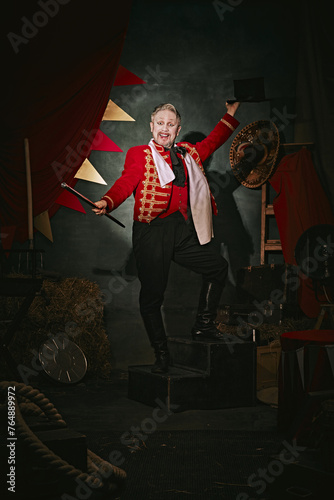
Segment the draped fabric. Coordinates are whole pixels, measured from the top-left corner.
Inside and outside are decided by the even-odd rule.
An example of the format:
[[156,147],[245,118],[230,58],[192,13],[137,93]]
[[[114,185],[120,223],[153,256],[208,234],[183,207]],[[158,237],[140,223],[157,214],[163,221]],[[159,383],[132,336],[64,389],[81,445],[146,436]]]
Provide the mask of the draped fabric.
[[29,139],[33,208],[33,217],[47,210],[51,216],[57,209],[56,200],[62,191],[61,182],[71,182],[83,161],[88,155],[106,107],[117,70],[130,15],[131,1],[113,2],[106,0],[96,0],[92,2],[76,2],[72,0],[13,0],[6,5],[6,16],[1,21],[2,40],[6,40],[2,62],[2,84],[6,87],[1,96],[0,197],[0,227],[16,226],[16,238],[23,241],[27,238],[27,191],[24,140]]
[[[332,132],[334,128],[334,66],[333,62],[334,40],[331,17],[323,14],[327,11],[327,3],[323,0],[315,3],[311,0],[303,0],[298,2],[298,18],[295,23],[299,33],[298,71],[296,91],[296,109],[294,141],[298,143],[313,142],[313,163],[309,152],[302,150],[298,153],[286,156],[280,164],[275,175],[270,181],[278,194],[274,203],[275,214],[279,229],[286,263],[295,264],[294,253],[295,246],[303,231],[316,224],[333,224],[334,200],[334,177],[332,143]],[[311,279],[301,279],[298,291],[300,307],[310,317],[316,317],[321,309],[316,299]]]
[[[294,254],[297,243],[302,234],[311,227],[320,224],[334,224],[334,216],[329,202],[314,167],[310,151],[302,147],[298,152],[287,155],[283,157],[270,181],[271,185],[277,194],[273,201],[273,206],[281,241],[284,258],[287,264],[297,265]],[[304,313],[310,317],[316,317],[321,310],[310,279],[301,279],[298,291],[299,304]]]
[[277,194],[273,202],[274,211],[280,235],[285,262],[292,265],[296,265],[294,253],[297,242],[304,231],[317,224],[334,224],[334,216],[328,199],[320,182],[312,160],[311,152],[306,148],[302,148],[297,152],[284,156],[277,167],[275,172],[269,181]]
[[334,36],[332,16],[326,15],[328,8],[328,2],[321,0],[315,2],[311,0],[303,0],[299,2],[298,15],[299,37],[298,73],[296,93],[296,113],[294,142],[314,142],[314,162],[323,187],[334,211],[334,176],[332,142],[334,126]]

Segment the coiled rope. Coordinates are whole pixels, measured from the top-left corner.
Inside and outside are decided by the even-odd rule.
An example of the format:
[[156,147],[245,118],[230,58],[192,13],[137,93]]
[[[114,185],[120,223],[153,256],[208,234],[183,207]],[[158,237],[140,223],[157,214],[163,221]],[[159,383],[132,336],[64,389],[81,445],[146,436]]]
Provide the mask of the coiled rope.
[[47,399],[45,395],[38,390],[30,386],[14,381],[5,381],[0,383],[0,409],[3,411],[7,405],[7,400],[8,388],[15,386],[15,429],[17,439],[30,449],[42,464],[52,468],[59,474],[73,480],[73,486],[75,486],[75,479],[79,479],[96,492],[112,492],[118,490],[123,485],[126,478],[125,471],[104,460],[90,450],[87,450],[87,472],[82,471],[64,460],[52,451],[37,437],[24,420],[23,415],[27,415],[44,416],[57,427],[62,428],[68,427],[66,423],[60,414],[51,402]]

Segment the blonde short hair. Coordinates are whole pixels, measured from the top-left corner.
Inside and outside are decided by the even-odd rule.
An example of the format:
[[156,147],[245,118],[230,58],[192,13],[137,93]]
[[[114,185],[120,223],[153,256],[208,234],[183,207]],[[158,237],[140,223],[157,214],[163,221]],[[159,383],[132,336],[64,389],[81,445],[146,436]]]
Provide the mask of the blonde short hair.
[[155,107],[151,115],[151,120],[153,123],[154,117],[158,112],[165,110],[169,110],[175,113],[176,116],[178,121],[179,125],[181,124],[181,116],[177,109],[176,110],[175,106],[169,103],[164,103]]

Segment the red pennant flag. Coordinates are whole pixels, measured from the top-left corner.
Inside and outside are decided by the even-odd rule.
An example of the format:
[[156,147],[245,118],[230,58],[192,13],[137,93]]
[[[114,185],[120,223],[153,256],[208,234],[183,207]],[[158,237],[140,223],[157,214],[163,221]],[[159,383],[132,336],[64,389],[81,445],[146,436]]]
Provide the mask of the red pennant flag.
[[75,195],[68,191],[64,189],[59,196],[56,201],[57,204],[61,205],[80,212],[82,213],[86,213],[86,212],[79,200]]
[[[3,250],[9,250],[11,249],[15,234],[16,230],[16,226],[2,226],[0,235],[1,239],[1,243]],[[6,253],[7,258],[9,254],[6,251]]]
[[91,149],[94,150],[102,151],[115,152],[123,152],[109,137],[100,130],[98,130],[93,140]]
[[140,84],[145,84],[146,82],[122,66],[120,65],[117,72],[113,86],[135,85]]

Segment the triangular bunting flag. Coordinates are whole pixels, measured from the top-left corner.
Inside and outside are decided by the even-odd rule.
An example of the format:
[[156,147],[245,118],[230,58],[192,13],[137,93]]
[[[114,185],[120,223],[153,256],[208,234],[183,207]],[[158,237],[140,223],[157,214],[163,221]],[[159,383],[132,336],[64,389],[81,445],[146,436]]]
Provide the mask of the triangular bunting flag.
[[94,150],[102,151],[115,152],[122,152],[122,150],[107,136],[100,130],[98,130],[94,138],[91,149]]
[[114,81],[113,86],[121,86],[130,85],[145,84],[146,82],[122,66],[120,65],[118,68],[118,70]]
[[[1,226],[0,231],[1,243],[3,250],[9,250],[11,249],[15,234],[16,230],[16,226]],[[6,256],[8,256],[8,253],[6,253]]]
[[53,242],[52,230],[51,229],[50,220],[48,211],[45,211],[40,214],[34,217],[34,227],[40,232],[48,239],[52,242]]
[[110,99],[107,106],[104,114],[102,118],[102,121],[110,120],[111,121],[136,121],[124,111],[115,103]]
[[63,190],[58,198],[57,197],[56,203],[58,204],[83,213],[87,213],[83,207],[77,197],[73,194],[65,190]]
[[106,185],[107,184],[88,159],[85,159],[81,166],[75,175],[75,178],[88,181]]

